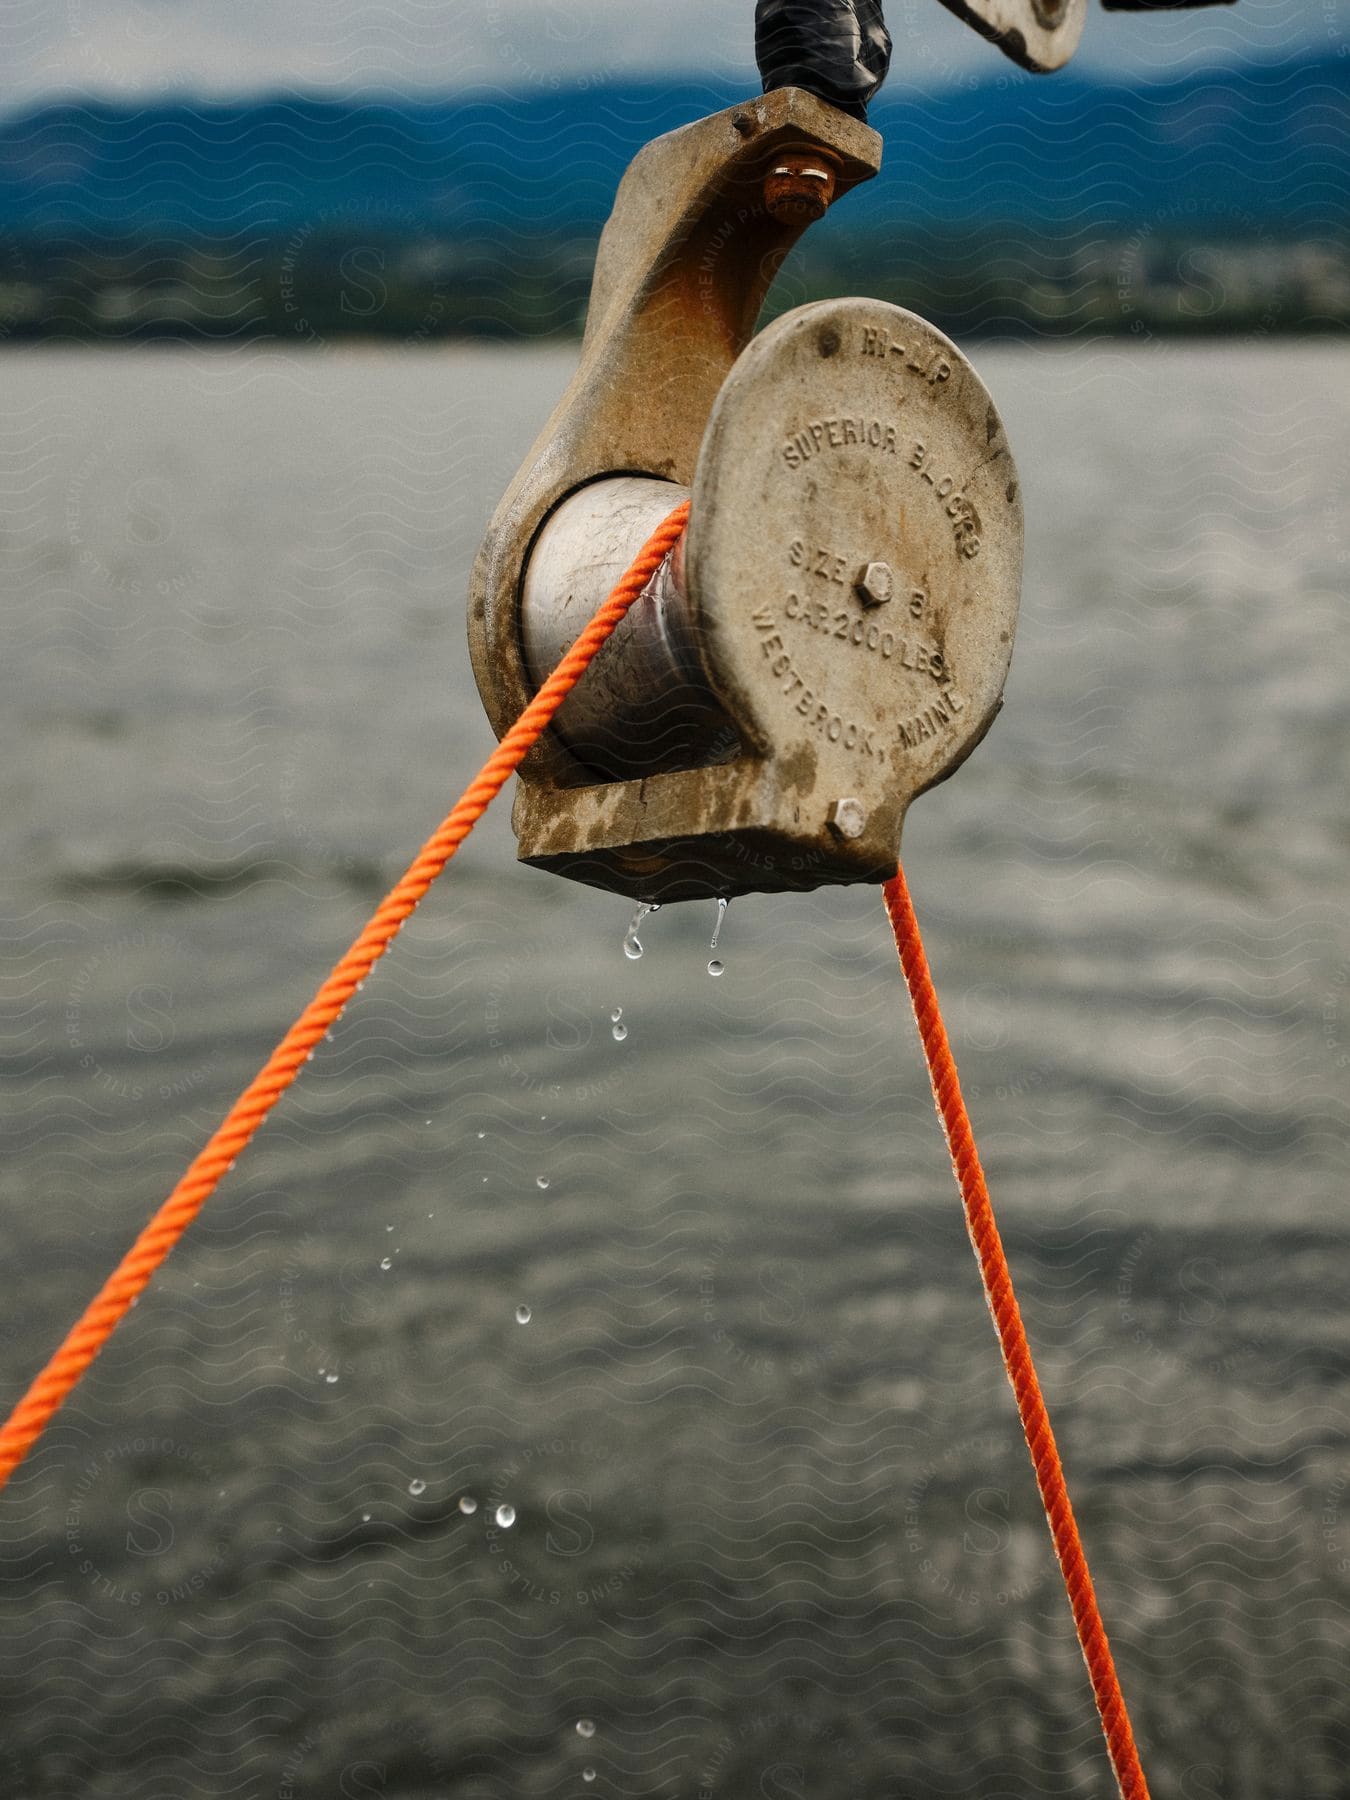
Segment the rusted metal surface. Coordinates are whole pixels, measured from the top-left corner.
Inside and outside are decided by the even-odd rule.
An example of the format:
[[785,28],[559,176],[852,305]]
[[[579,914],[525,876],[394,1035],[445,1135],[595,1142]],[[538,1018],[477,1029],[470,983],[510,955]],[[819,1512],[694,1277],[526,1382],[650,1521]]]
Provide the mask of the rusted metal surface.
[[500,735],[666,513],[690,491],[691,520],[684,538],[559,714],[556,728],[522,767],[514,817],[522,860],[640,899],[657,901],[885,879],[894,869],[905,812],[914,796],[952,772],[982,737],[999,706],[1017,612],[1022,524],[1016,471],[991,398],[960,351],[924,320],[882,302],[855,299],[804,306],[750,340],[752,326],[777,263],[803,226],[768,212],[763,187],[789,149],[828,153],[842,191],[876,169],[877,139],[865,126],[791,89],[656,140],[630,168],[603,238],[580,370],[494,518],[475,567],[469,631],[480,692]]
[[832,158],[812,150],[795,150],[775,156],[764,180],[764,200],[769,213],[777,220],[788,222],[800,221],[811,222],[823,217],[834,197],[837,180],[837,171]]

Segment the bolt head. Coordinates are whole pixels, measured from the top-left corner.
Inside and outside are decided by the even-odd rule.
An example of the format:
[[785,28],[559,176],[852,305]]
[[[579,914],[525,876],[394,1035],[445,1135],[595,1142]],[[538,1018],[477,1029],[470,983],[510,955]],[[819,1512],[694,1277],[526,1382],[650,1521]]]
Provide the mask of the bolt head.
[[779,157],[767,172],[764,181],[764,197],[769,213],[781,223],[811,222],[823,216],[835,195],[836,171],[829,160],[816,154],[791,152]]
[[889,603],[893,597],[895,589],[895,578],[890,565],[882,560],[867,563],[860,572],[855,583],[856,591],[866,606],[878,606]]
[[847,840],[855,840],[863,834],[867,821],[867,814],[861,802],[857,798],[848,797],[837,800],[832,806],[829,817],[829,826],[836,835]]

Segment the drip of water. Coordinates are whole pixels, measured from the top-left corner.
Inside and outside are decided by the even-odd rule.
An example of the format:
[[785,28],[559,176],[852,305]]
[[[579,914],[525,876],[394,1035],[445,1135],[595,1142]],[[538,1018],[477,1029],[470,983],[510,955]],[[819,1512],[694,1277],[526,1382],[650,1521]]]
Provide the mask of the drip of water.
[[[729,901],[728,897],[720,896],[716,899],[717,914],[709,949],[714,952],[717,950],[720,934],[727,912]],[[719,977],[724,973],[725,963],[715,956],[708,962],[708,974],[714,978]]]
[[628,1034],[628,1028],[622,1021],[622,1007],[617,1007],[611,1012],[612,1036],[617,1043],[625,1040]]
[[460,1513],[470,1517],[477,1511],[478,1503],[477,1499],[471,1495],[465,1494],[460,1497],[458,1504]]
[[525,1325],[529,1323],[532,1317],[532,1310],[527,1304],[521,1303],[515,1308],[515,1317],[518,1324]]
[[502,1529],[509,1529],[514,1525],[516,1517],[515,1509],[508,1503],[503,1503],[497,1507],[494,1515],[496,1524]]
[[596,1727],[593,1721],[587,1718],[577,1720],[575,1728],[578,1735],[588,1739],[595,1735]]
[[415,1497],[423,1494],[426,1490],[427,1484],[425,1480],[420,1478],[414,1478],[409,1484],[408,1490],[409,1494]]
[[630,960],[639,960],[643,954],[643,947],[637,934],[646,918],[660,909],[659,903],[638,902],[623,943],[624,954]]

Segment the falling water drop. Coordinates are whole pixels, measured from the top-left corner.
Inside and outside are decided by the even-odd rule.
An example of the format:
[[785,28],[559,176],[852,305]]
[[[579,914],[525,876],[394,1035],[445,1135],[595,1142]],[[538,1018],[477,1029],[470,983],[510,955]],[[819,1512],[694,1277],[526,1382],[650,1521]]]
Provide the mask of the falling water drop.
[[532,1317],[532,1311],[529,1305],[522,1303],[515,1308],[515,1319],[518,1324],[525,1325],[529,1323]]
[[[730,901],[725,896],[719,896],[716,901],[717,915],[710,943],[710,951],[717,952],[720,934]],[[725,965],[723,961],[714,956],[707,965],[709,975],[715,978],[724,974]]]
[[477,1512],[478,1502],[472,1495],[466,1494],[460,1497],[458,1504],[461,1514],[470,1516]]
[[536,1187],[541,1190],[545,1190],[550,1186],[549,1178],[541,1175],[536,1178]]
[[639,960],[643,954],[643,946],[637,935],[640,928],[646,918],[660,909],[658,903],[638,902],[623,943],[624,953],[629,960]]
[[332,1385],[337,1383],[339,1379],[338,1373],[333,1372],[328,1372],[325,1376],[326,1384]]
[[420,1478],[414,1478],[409,1484],[408,1490],[409,1494],[415,1497],[424,1493],[427,1485],[426,1481]]
[[622,1021],[622,1007],[617,1007],[611,1012],[612,1036],[617,1043],[625,1040],[628,1034],[628,1028]]
[[503,1529],[509,1529],[515,1524],[516,1514],[514,1507],[507,1503],[503,1503],[496,1508],[495,1515],[495,1520],[498,1526]]
[[380,1260],[380,1268],[384,1271],[389,1271],[392,1267],[392,1258],[387,1256]]
[[587,1765],[582,1769],[582,1778],[584,1782],[589,1783],[593,1782],[596,1778],[596,1771],[594,1767]]
[[713,950],[717,948],[720,934],[729,904],[729,898],[720,895],[716,900],[717,912],[716,920],[709,948]]
[[593,1721],[588,1718],[581,1718],[576,1723],[575,1727],[577,1734],[587,1739],[591,1738],[595,1735],[596,1727]]

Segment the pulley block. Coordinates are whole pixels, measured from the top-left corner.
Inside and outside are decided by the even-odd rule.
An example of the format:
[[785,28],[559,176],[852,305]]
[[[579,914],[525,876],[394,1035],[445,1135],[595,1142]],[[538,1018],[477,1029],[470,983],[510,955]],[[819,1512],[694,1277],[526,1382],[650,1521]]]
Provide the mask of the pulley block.
[[994,402],[964,354],[930,323],[888,303],[857,297],[806,304],[750,337],[772,272],[811,215],[813,168],[840,191],[876,170],[876,136],[862,124],[797,90],[784,89],[655,141],[633,163],[602,241],[581,368],[492,521],[474,572],[470,629],[478,685],[494,727],[503,732],[600,605],[656,525],[685,497],[691,501],[687,532],[561,709],[546,742],[522,764],[514,821],[522,860],[648,902],[886,879],[894,871],[909,802],[952,772],[981,740],[998,709],[1010,660],[1020,586],[1022,518],[1017,472]]

